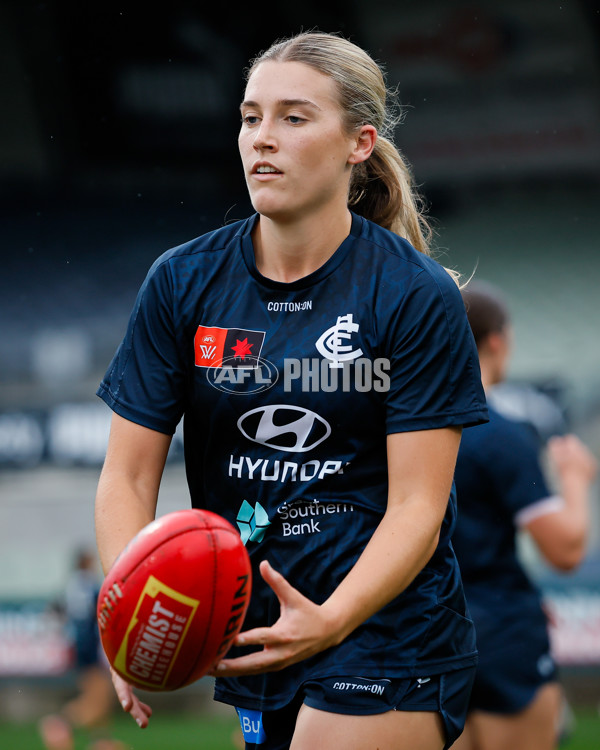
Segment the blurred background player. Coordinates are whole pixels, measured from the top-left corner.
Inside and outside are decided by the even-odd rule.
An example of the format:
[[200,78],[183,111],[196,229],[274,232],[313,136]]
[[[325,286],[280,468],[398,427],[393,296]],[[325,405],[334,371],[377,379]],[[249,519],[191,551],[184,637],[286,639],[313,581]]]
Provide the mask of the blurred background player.
[[[455,475],[458,503],[458,517],[453,542],[462,572],[467,599],[476,627],[479,661],[465,732],[455,746],[461,750],[549,750],[556,747],[563,699],[550,649],[547,622],[540,596],[519,562],[516,547],[517,531],[526,530],[546,561],[559,570],[570,571],[581,562],[585,552],[588,523],[588,495],[597,470],[595,458],[574,434],[549,439],[547,447],[548,459],[557,481],[557,493],[550,492],[540,463],[538,442],[527,425],[509,420],[490,406],[490,422],[463,433]],[[485,392],[505,379],[510,356],[512,333],[507,306],[497,288],[485,282],[471,282],[462,292],[478,351]]]
[[85,548],[77,553],[74,565],[67,582],[63,598],[59,605],[64,614],[69,638],[72,642],[74,665],[77,675],[78,695],[63,706],[59,713],[46,716],[40,721],[39,727],[43,742],[48,750],[72,750],[75,745],[73,730],[79,728],[86,729],[96,736],[88,750],[124,750],[125,745],[106,736],[111,715],[115,705],[115,698],[107,662],[101,649],[96,614],[96,606],[100,585],[96,556]]

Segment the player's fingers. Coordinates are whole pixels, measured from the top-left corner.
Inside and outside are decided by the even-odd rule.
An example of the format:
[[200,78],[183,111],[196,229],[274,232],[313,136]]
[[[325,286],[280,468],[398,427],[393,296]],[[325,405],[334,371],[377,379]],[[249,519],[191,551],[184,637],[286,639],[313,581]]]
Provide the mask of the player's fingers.
[[259,645],[273,644],[276,643],[280,640],[274,632],[272,627],[258,627],[241,633],[235,638],[234,643],[236,646]]
[[210,674],[213,676],[222,677],[259,674],[266,672],[279,670],[286,666],[289,662],[289,655],[285,655],[275,652],[261,651],[232,659],[227,659],[223,660],[217,664]]
[[296,589],[278,572],[273,568],[267,560],[263,560],[260,564],[259,569],[264,581],[268,584],[277,596],[281,603],[291,603],[295,600],[301,600],[306,598]]
[[133,694],[132,687],[124,680],[111,668],[111,676],[115,691],[120,702],[124,710],[128,712],[132,708],[134,695]]
[[130,713],[140,728],[145,728],[148,724],[149,718],[152,714],[152,710],[150,706],[140,701],[134,693],[131,685],[121,678],[115,671],[111,669],[111,674],[116,693],[124,711]]
[[134,697],[133,704],[129,712],[140,728],[144,729],[148,726],[149,720],[152,713],[151,708]]
[[151,717],[153,712],[151,707],[149,705],[142,702],[138,700],[139,705],[144,712],[148,718]]
[[548,449],[551,460],[559,472],[563,471],[576,470],[588,477],[592,482],[597,472],[597,463],[595,458],[587,446],[574,435],[566,435],[551,438],[548,444]]

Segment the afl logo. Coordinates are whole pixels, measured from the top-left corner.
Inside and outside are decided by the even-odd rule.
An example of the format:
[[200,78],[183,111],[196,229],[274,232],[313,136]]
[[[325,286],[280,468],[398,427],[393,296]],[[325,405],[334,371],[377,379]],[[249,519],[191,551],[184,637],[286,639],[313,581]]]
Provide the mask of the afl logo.
[[301,407],[285,405],[273,405],[254,409],[241,416],[236,424],[244,436],[254,442],[278,450],[288,452],[301,453],[310,451],[325,440],[331,433],[331,427],[324,419],[315,413]]
[[236,357],[230,357],[223,360],[219,367],[206,368],[206,380],[216,389],[226,393],[244,395],[261,392],[270,388],[277,382],[279,375],[277,367],[269,361],[260,357],[256,359],[256,366],[242,367]]
[[214,343],[216,340],[215,336],[211,335],[204,335],[206,336],[202,337],[202,342],[207,343]]

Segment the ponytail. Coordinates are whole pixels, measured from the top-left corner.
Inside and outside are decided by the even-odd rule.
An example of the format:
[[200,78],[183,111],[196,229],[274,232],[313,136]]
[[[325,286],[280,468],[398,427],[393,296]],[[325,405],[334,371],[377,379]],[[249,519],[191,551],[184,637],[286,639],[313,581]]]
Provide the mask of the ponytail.
[[[426,218],[423,199],[415,189],[411,170],[394,143],[385,137],[378,135],[373,152],[367,161],[354,166],[351,180],[348,205],[355,212],[408,240],[416,249],[426,255],[431,256],[430,244],[433,233],[432,228]],[[446,267],[445,269],[460,288],[460,272]]]
[[414,191],[412,175],[407,164],[393,143],[383,136],[378,136],[373,153],[368,160],[354,167],[350,186],[349,205],[356,213],[405,238],[420,252],[429,255],[429,246],[432,230],[424,215],[421,197]]

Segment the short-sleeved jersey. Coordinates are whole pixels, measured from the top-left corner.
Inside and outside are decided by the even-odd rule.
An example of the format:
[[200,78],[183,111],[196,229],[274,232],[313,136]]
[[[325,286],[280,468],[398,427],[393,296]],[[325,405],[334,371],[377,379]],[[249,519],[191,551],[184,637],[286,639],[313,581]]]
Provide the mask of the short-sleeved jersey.
[[513,638],[518,622],[524,629],[526,638],[533,638],[536,625],[542,640],[546,638],[546,619],[541,610],[539,593],[530,581],[518,559],[516,548],[517,519],[522,512],[548,498],[550,494],[540,463],[538,444],[532,432],[523,424],[507,418],[489,406],[489,422],[463,433],[455,474],[458,503],[458,518],[452,541],[460,566],[468,604],[477,626],[478,642],[481,650],[491,637],[497,649],[494,633],[499,633],[498,638]]
[[[265,557],[296,588],[318,604],[329,596],[357,560],[385,512],[387,500],[386,434],[476,424],[488,418],[476,351],[458,288],[444,269],[401,238],[353,214],[351,232],[329,260],[315,272],[290,284],[264,278],[256,267],[251,236],[257,215],[170,250],[154,263],[140,291],[124,339],[97,393],[121,416],[155,430],[171,434],[183,415],[186,472],[193,506],[215,510],[239,528],[255,569],[252,598],[244,628],[274,623],[279,613],[278,601],[256,570]],[[217,680],[216,698],[243,707],[269,711],[289,702],[302,680],[326,675],[399,676],[434,674],[475,662],[473,627],[466,615],[459,573],[449,540],[455,517],[455,498],[451,497],[436,553],[411,586],[337,646],[275,674]],[[245,652],[234,647],[231,657]]]

